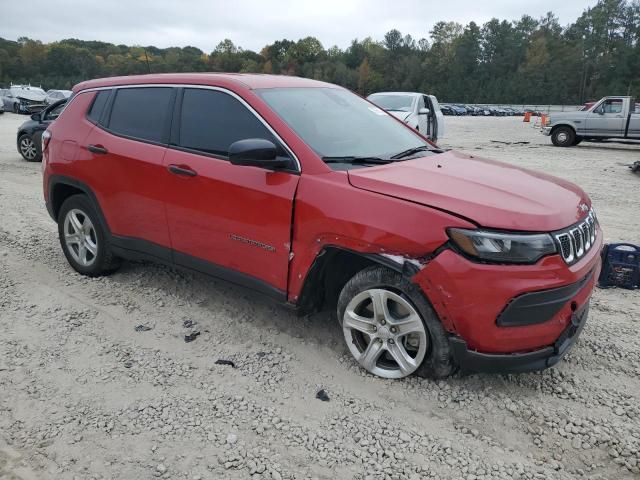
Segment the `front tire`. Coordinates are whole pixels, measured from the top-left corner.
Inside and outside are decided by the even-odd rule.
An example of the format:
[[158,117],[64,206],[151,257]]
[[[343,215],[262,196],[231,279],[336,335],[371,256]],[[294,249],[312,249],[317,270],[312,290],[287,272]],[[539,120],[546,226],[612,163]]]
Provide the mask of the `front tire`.
[[13,111],[15,114],[19,114],[20,113],[19,109],[19,105],[18,103],[14,103],[13,106]]
[[574,130],[571,127],[558,127],[558,128],[554,130],[551,137],[553,145],[560,147],[568,147],[573,146],[576,139],[576,135]]
[[69,263],[78,273],[92,277],[102,276],[113,272],[120,266],[120,260],[111,252],[107,233],[103,228],[95,209],[89,199],[84,195],[79,194],[67,198],[62,205],[58,217],[58,225],[59,239],[64,253]]
[[39,162],[42,160],[42,156],[40,150],[38,146],[31,136],[27,134],[24,134],[19,137],[18,142],[19,150],[22,156],[26,161],[31,162]]
[[385,267],[375,266],[363,270],[354,275],[343,288],[338,300],[337,313],[349,351],[360,365],[372,374],[385,378],[402,378],[412,374],[435,379],[448,377],[453,371],[454,367],[447,335],[431,306],[419,289],[401,274]]

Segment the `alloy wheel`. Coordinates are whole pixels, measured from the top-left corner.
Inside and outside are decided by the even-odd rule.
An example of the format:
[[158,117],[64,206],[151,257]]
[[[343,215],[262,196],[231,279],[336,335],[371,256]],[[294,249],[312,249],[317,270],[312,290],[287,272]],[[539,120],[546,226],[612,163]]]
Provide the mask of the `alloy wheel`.
[[367,289],[355,296],[346,307],[342,322],[344,335],[349,349],[361,366],[374,375],[386,378],[403,378],[415,372],[422,363],[429,348],[430,339],[422,319],[413,305],[401,295],[382,288]]
[[66,215],[64,222],[64,239],[66,246],[72,257],[79,265],[86,267],[90,266],[95,262],[98,251],[98,245],[96,232],[93,224],[88,216],[82,211],[78,209],[72,209]]
[[20,151],[23,156],[28,160],[34,160],[37,155],[37,148],[35,144],[31,138],[25,135],[20,141]]

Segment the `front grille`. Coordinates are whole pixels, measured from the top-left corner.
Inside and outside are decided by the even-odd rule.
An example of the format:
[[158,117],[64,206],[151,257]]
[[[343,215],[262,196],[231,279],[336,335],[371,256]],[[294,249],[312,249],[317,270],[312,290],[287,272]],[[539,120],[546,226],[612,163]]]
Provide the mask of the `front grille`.
[[576,262],[590,251],[596,240],[597,220],[594,210],[590,210],[585,220],[565,230],[555,233],[555,238],[559,246],[560,253],[566,263],[571,264]]

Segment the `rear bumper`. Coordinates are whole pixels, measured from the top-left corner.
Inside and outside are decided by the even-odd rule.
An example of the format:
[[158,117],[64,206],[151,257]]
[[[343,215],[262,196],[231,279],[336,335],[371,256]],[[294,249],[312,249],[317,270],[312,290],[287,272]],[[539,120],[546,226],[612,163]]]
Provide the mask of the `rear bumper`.
[[553,345],[529,352],[508,354],[488,354],[470,350],[464,340],[459,337],[451,337],[450,342],[455,361],[462,371],[493,373],[517,373],[540,370],[550,367],[558,363],[576,342],[586,323],[588,317],[589,303],[586,303],[583,307],[573,313],[569,324]]

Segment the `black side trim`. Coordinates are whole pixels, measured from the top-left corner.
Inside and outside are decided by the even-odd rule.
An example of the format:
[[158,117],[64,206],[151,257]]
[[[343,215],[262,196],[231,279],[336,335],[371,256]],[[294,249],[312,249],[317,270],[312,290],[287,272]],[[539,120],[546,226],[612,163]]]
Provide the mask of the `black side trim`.
[[577,282],[563,287],[534,292],[526,293],[514,298],[498,316],[496,322],[497,325],[503,327],[524,326],[546,322],[558,313],[568,301],[576,295],[592,277],[593,270]]
[[588,318],[589,304],[588,301],[578,310],[572,314],[571,322],[559,337],[553,345],[532,352],[508,354],[487,354],[469,350],[465,341],[459,337],[450,337],[450,343],[455,361],[462,371],[472,372],[495,373],[517,373],[541,370],[552,366],[559,362],[577,340]]
[[285,303],[287,299],[286,292],[276,288],[264,281],[238,271],[227,268],[189,255],[174,251],[173,254],[173,259],[176,265],[200,272],[253,290],[266,295],[280,302]]
[[141,260],[158,261],[169,264],[172,263],[172,254],[171,249],[145,240],[135,238],[111,235],[110,240],[110,246],[118,256],[130,260]]
[[230,282],[268,296],[282,303],[286,303],[286,292],[278,289],[264,281],[243,273],[197,258],[145,240],[135,238],[119,236],[110,236],[110,242],[115,254],[129,260],[143,260],[162,263],[195,271]]

